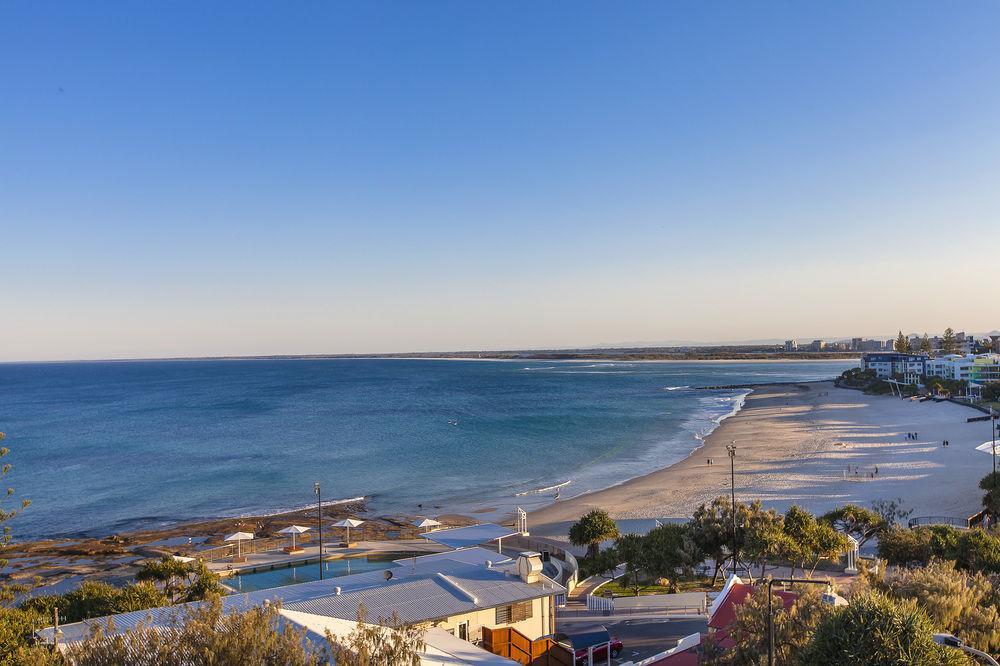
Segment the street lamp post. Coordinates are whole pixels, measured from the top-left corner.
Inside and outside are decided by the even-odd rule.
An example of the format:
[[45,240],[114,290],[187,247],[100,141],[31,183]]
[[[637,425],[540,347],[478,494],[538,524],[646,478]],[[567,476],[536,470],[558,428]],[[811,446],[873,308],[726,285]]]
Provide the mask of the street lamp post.
[[1000,666],[996,660],[987,653],[965,645],[963,641],[951,634],[943,633],[933,634],[934,641],[939,644],[958,649],[977,658],[977,661],[982,661],[993,666]]
[[736,443],[734,439],[726,448],[731,462],[731,501],[732,523],[732,545],[733,573],[735,574],[737,567],[738,558],[737,545],[737,510],[735,498],[735,474],[734,469],[736,450]]
[[319,555],[319,579],[323,581],[323,551],[322,528],[322,512],[321,491],[320,482],[315,482],[314,487],[314,491],[317,498],[318,533]]
[[767,662],[768,666],[774,666],[774,631],[773,614],[772,591],[773,584],[777,582],[791,584],[801,584],[824,585],[828,587],[832,587],[832,583],[828,580],[797,579],[793,578],[777,579],[772,578],[768,580],[767,589],[768,602],[767,623],[768,631],[767,654]]
[[992,406],[990,410],[991,420],[992,452],[993,460],[994,487],[996,484],[997,463],[996,458],[996,441],[997,423],[998,415]]

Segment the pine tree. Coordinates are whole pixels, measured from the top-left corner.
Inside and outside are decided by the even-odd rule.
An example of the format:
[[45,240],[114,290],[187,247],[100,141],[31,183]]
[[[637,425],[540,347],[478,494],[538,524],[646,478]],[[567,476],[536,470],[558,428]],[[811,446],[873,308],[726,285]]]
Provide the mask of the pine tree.
[[900,329],[894,345],[894,351],[902,353],[909,353],[911,349],[909,341]]
[[930,354],[932,351],[932,346],[929,338],[927,333],[925,332],[920,342],[920,351],[924,353]]
[[948,326],[942,335],[941,344],[942,353],[946,355],[949,354],[954,354],[958,353],[958,346],[956,334],[952,328]]

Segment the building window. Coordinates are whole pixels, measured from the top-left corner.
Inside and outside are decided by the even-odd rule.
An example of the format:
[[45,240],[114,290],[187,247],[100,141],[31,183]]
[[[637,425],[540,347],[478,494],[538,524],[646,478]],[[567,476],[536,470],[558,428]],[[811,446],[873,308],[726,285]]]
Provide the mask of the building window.
[[532,601],[526,601],[512,605],[512,621],[517,622],[529,619],[532,617]]
[[507,624],[519,622],[524,620],[531,619],[533,615],[532,604],[531,600],[511,605],[496,607],[496,624]]
[[509,624],[511,621],[512,607],[508,605],[509,606],[500,606],[496,608],[496,624],[500,625],[503,624]]

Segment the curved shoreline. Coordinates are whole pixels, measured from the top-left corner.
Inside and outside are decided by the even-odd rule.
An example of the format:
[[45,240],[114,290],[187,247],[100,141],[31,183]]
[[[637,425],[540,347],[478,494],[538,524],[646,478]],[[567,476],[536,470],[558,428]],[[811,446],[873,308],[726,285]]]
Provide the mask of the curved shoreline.
[[[978,479],[988,471],[989,459],[974,448],[986,435],[976,423],[968,423],[968,407],[949,403],[919,403],[836,388],[833,383],[758,386],[747,398],[743,410],[720,425],[692,455],[669,466],[611,488],[562,501],[529,513],[529,529],[537,535],[561,537],[579,516],[594,508],[603,508],[615,519],[687,519],[699,504],[730,492],[730,471],[726,444],[737,441],[736,490],[737,500],[756,500],[782,511],[794,503],[817,513],[849,502],[868,507],[875,498],[901,498],[914,515],[950,515],[965,517],[979,510]],[[920,433],[917,441],[905,437],[911,431]],[[948,439],[952,446],[941,447],[941,440]]]

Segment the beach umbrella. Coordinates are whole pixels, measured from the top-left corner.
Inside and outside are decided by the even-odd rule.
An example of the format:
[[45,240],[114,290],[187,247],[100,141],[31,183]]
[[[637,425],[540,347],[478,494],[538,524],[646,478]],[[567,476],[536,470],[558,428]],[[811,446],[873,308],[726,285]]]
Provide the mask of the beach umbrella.
[[[993,453],[993,447],[994,445],[992,441],[988,441],[983,444],[976,447],[976,450],[992,455]],[[1000,441],[997,444],[997,449],[1000,450]]]
[[345,527],[347,530],[347,535],[346,542],[350,544],[350,529],[353,527],[357,527],[361,525],[364,521],[348,518],[334,523],[334,526],[339,527]]
[[238,551],[237,557],[241,557],[241,542],[244,540],[252,540],[254,537],[253,533],[245,532],[237,532],[224,538],[226,542],[236,542]]
[[438,521],[428,518],[424,518],[412,524],[417,527],[423,529],[427,529],[431,530],[435,527],[441,526],[443,524]]
[[297,525],[293,525],[277,531],[280,534],[290,534],[292,539],[292,550],[296,550],[296,536],[310,530],[312,528]]

